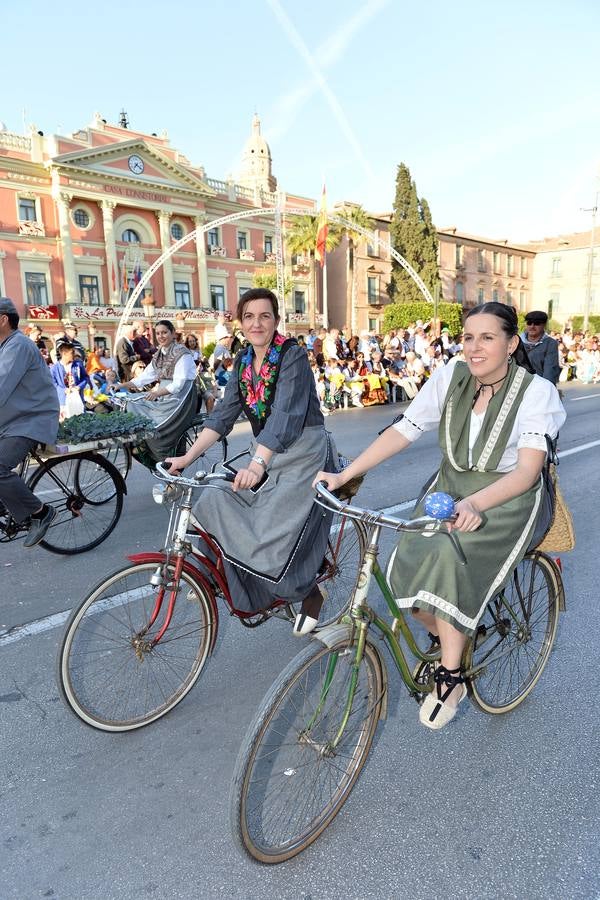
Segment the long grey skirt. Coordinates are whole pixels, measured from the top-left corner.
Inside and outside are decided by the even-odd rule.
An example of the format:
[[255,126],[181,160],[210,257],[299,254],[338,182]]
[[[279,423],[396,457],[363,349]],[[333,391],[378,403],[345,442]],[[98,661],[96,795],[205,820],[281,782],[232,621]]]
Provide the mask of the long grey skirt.
[[[256,492],[246,491],[232,492],[230,483],[204,489],[193,513],[204,529],[214,538],[222,553],[230,592],[234,606],[238,611],[250,613],[271,607],[276,600],[295,602],[303,599],[315,584],[316,576],[325,556],[332,515],[313,502],[312,482],[318,470],[336,471],[338,466],[337,452],[331,438],[321,425],[305,428],[299,439],[286,452],[274,454],[269,469],[267,482]],[[254,440],[247,452],[227,462],[235,470],[246,467],[257,446]]]
[[[156,429],[153,435],[145,440],[146,446],[155,461],[162,461],[165,457],[176,453],[178,441],[188,428],[195,414],[197,405],[197,394],[194,381],[187,381],[180,394],[161,397],[157,401],[150,400],[143,394],[129,394],[127,401],[127,407],[128,411],[146,416],[156,423]],[[160,387],[166,387],[171,384],[171,380],[163,380]]]

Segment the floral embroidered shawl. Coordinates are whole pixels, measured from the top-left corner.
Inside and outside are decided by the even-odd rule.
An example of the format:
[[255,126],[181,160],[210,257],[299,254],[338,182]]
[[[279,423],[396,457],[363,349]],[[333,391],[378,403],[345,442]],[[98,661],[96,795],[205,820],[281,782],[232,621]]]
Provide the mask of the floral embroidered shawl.
[[250,422],[255,437],[260,433],[269,415],[274,398],[276,385],[282,360],[288,348],[297,342],[292,339],[287,339],[276,331],[273,339],[266,352],[257,378],[253,372],[254,349],[250,344],[239,357],[238,372],[238,388],[243,410]]

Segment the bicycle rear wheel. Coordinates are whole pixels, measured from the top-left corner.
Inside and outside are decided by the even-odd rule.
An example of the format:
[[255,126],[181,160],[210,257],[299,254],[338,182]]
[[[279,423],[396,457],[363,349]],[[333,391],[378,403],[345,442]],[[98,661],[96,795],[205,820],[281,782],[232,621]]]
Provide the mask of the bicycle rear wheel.
[[125,444],[124,445],[116,446],[106,450],[100,451],[105,458],[114,465],[125,480],[131,468],[133,458],[131,449],[129,445]]
[[110,535],[120,518],[123,504],[123,489],[121,477],[112,464],[99,454],[90,453],[62,458],[50,458],[39,465],[28,484],[33,493],[43,501],[57,510],[57,515],[40,546],[52,552],[63,555],[72,555],[85,552],[97,546]]
[[[196,468],[211,472],[215,469],[215,467],[227,458],[228,446],[227,439],[223,436],[199,458],[195,464]],[[180,439],[177,449],[177,455],[184,455],[191,447],[201,432],[202,427],[191,425]]]
[[496,714],[507,712],[519,705],[531,691],[540,677],[549,657],[556,633],[559,614],[559,587],[554,567],[542,553],[534,552],[525,556],[504,589],[490,601],[479,623],[476,635],[466,650],[464,665],[467,671],[474,670],[468,679],[471,698],[478,707],[487,713]]
[[130,565],[117,571],[97,585],[71,616],[67,624],[58,659],[58,680],[63,698],[75,714],[87,724],[104,731],[118,732],[136,729],[155,721],[172,709],[183,699],[199,678],[210,652],[215,624],[210,601],[203,587],[184,572],[180,576],[172,619],[166,632],[157,644],[152,644],[165,619],[174,570],[169,565],[161,610],[155,624],[149,625],[161,586],[153,586],[151,579],[162,568],[155,562]]
[[[357,649],[342,640],[330,648],[313,643],[295,658],[279,677],[265,698],[248,730],[237,759],[230,797],[230,812],[233,835],[239,846],[254,859],[269,864],[279,863],[294,857],[314,842],[336,815],[346,800],[367,758],[377,725],[384,688],[384,679],[378,655],[368,642],[358,672],[353,668]],[[357,675],[357,686],[348,720],[337,744],[336,739],[342,726],[353,673]]]
[[324,597],[324,601],[319,620],[319,629],[338,621],[348,609],[356,582],[358,571],[367,543],[367,537],[363,526],[355,520],[344,516],[335,516],[330,530],[322,572],[317,579],[318,585]]

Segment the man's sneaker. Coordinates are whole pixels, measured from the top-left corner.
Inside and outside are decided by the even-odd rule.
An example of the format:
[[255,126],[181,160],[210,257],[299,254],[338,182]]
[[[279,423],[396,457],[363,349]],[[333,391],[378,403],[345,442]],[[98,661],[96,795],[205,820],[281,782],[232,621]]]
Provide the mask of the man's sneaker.
[[49,505],[44,515],[40,519],[32,517],[30,527],[27,536],[24,541],[24,547],[30,549],[42,541],[47,531],[54,519],[57,513],[56,509]]

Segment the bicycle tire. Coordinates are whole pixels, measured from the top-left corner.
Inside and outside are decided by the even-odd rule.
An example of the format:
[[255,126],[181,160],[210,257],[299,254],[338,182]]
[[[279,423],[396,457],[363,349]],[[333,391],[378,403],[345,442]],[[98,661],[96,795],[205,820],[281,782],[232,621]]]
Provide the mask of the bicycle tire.
[[355,587],[359,569],[367,544],[367,536],[364,526],[355,520],[345,516],[335,516],[330,530],[324,564],[324,570],[316,581],[324,598],[317,629],[325,628],[336,622],[348,611]]
[[120,473],[125,481],[131,469],[133,458],[131,447],[127,444],[118,445],[109,449],[99,451]]
[[500,714],[513,710],[530,694],[539,679],[549,658],[556,634],[559,615],[559,587],[555,568],[543,553],[535,552],[527,554],[517,567],[506,587],[489,602],[479,623],[476,635],[466,648],[464,664],[466,670],[475,670],[467,682],[472,703],[488,714]]
[[[38,490],[46,503],[51,504],[57,511],[57,515],[39,546],[60,555],[75,555],[93,549],[106,539],[114,529],[121,516],[124,492],[122,478],[116,469],[101,454],[83,453],[76,456],[50,458],[41,463],[27,484],[34,494]],[[89,479],[86,483],[85,494],[80,490],[81,468],[84,463],[89,463]],[[91,496],[103,497],[102,503],[89,501]]]
[[[277,679],[261,704],[246,734],[237,759],[230,795],[230,819],[234,840],[240,849],[260,863],[277,864],[296,856],[314,842],[335,817],[348,797],[368,756],[378,722],[383,694],[384,678],[378,654],[367,641],[358,675],[359,679],[348,724],[333,755],[327,756],[327,742],[338,732],[356,651],[346,638],[329,648],[313,642],[293,660]],[[329,664],[335,657],[337,661],[328,692],[320,710],[316,708],[322,699],[322,684]],[[314,796],[320,786],[331,794],[323,804],[317,804]],[[311,699],[296,697],[296,693],[311,695]],[[310,727],[310,739],[306,734],[307,723]],[[292,826],[293,816],[298,824]]]
[[[143,624],[147,623],[155,602],[154,589],[150,579],[157,570],[156,562],[131,564],[117,570],[97,585],[71,615],[66,626],[58,657],[58,682],[64,702],[87,725],[107,732],[121,732],[135,730],[156,721],[180,703],[198,680],[210,653],[215,624],[210,601],[204,588],[185,572],[180,575],[180,588],[170,625],[161,641],[152,650],[142,644],[156,634],[165,618],[162,611],[153,627],[143,634]],[[174,653],[169,654],[170,645],[174,645]],[[173,572],[173,566],[169,566],[167,575]]]

